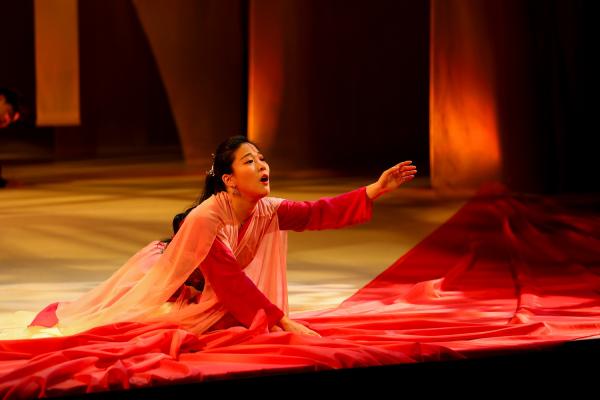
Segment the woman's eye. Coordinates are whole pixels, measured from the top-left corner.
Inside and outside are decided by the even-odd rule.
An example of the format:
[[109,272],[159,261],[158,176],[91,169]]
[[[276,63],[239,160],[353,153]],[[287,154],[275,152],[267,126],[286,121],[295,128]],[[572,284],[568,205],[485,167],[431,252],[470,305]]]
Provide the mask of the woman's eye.
[[[246,164],[251,163],[255,160],[249,160],[245,162]],[[265,158],[261,158],[260,160],[264,162],[265,160]]]

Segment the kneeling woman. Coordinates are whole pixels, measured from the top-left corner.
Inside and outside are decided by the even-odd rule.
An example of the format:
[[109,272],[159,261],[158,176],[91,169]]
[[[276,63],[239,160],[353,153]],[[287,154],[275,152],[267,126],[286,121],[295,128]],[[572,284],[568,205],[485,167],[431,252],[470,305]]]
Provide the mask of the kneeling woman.
[[107,280],[75,301],[52,304],[37,315],[31,326],[55,326],[64,334],[73,334],[93,327],[120,322],[173,323],[198,334],[239,325],[248,327],[258,318],[263,318],[271,331],[281,330],[319,336],[316,332],[288,317],[286,267],[287,231],[335,229],[366,222],[371,219],[373,200],[415,177],[416,167],[406,160],[383,172],[376,182],[337,196],[311,201],[292,201],[270,196],[269,167],[258,147],[243,136],[233,136],[219,145],[214,155],[213,165],[206,177],[204,192],[195,205],[175,217],[173,224],[175,234],[169,242],[154,241],[139,251]]

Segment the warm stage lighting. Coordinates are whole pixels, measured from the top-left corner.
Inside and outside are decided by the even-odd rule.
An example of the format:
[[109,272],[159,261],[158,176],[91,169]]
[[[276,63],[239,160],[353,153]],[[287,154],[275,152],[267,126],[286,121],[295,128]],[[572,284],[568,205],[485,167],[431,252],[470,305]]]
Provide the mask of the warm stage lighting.
[[79,42],[78,27],[77,0],[50,1],[36,0],[34,4],[35,36],[36,99],[36,125],[41,126],[59,126],[80,125],[80,118]]
[[465,0],[455,1],[431,1],[430,73],[430,149],[432,186],[441,191],[469,190],[476,189],[482,182],[499,179],[501,167],[497,114],[494,63],[481,5],[478,1]]
[[276,137],[282,103],[284,70],[283,19],[274,16],[282,14],[285,4],[278,1],[265,0],[258,2],[250,2],[250,24],[249,75],[248,104],[248,138],[260,144],[262,150],[266,152],[270,149]]

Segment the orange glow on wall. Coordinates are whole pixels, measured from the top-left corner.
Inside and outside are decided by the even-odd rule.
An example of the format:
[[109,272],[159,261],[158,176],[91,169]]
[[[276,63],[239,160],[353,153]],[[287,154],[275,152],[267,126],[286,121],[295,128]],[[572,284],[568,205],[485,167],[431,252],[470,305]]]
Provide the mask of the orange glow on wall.
[[468,190],[476,189],[482,182],[499,179],[501,174],[501,164],[495,88],[493,55],[484,23],[483,2],[476,0],[431,0],[430,74],[430,136],[431,182],[433,187],[441,191]]
[[36,0],[34,4],[35,36],[36,97],[36,125],[41,126],[55,126],[80,125],[79,56],[78,29],[77,0],[56,0],[52,1]]
[[271,148],[275,139],[278,128],[282,103],[283,85],[284,52],[283,45],[283,20],[281,16],[285,3],[278,0],[250,1],[250,28],[248,110],[248,138],[258,143],[265,152]]

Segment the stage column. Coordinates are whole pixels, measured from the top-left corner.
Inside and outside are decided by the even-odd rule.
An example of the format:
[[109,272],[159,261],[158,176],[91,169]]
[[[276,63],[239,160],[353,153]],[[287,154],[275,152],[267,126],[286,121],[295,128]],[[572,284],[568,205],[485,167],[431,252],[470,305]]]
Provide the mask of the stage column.
[[463,192],[468,193],[476,189],[485,181],[500,179],[502,173],[497,114],[494,62],[486,20],[485,5],[480,0],[431,0],[430,69],[430,141],[431,183],[433,188],[446,193]]
[[34,4],[35,36],[36,97],[36,126],[76,126],[80,123],[78,24],[77,7],[77,0],[58,0],[52,1],[36,0]]
[[310,86],[309,73],[310,53],[309,38],[305,31],[311,22],[309,2],[294,0],[289,1],[269,0],[249,0],[249,23],[248,34],[249,38],[248,59],[249,70],[248,89],[248,137],[258,143],[275,171],[296,171],[310,166],[311,153],[308,149],[310,144]]

